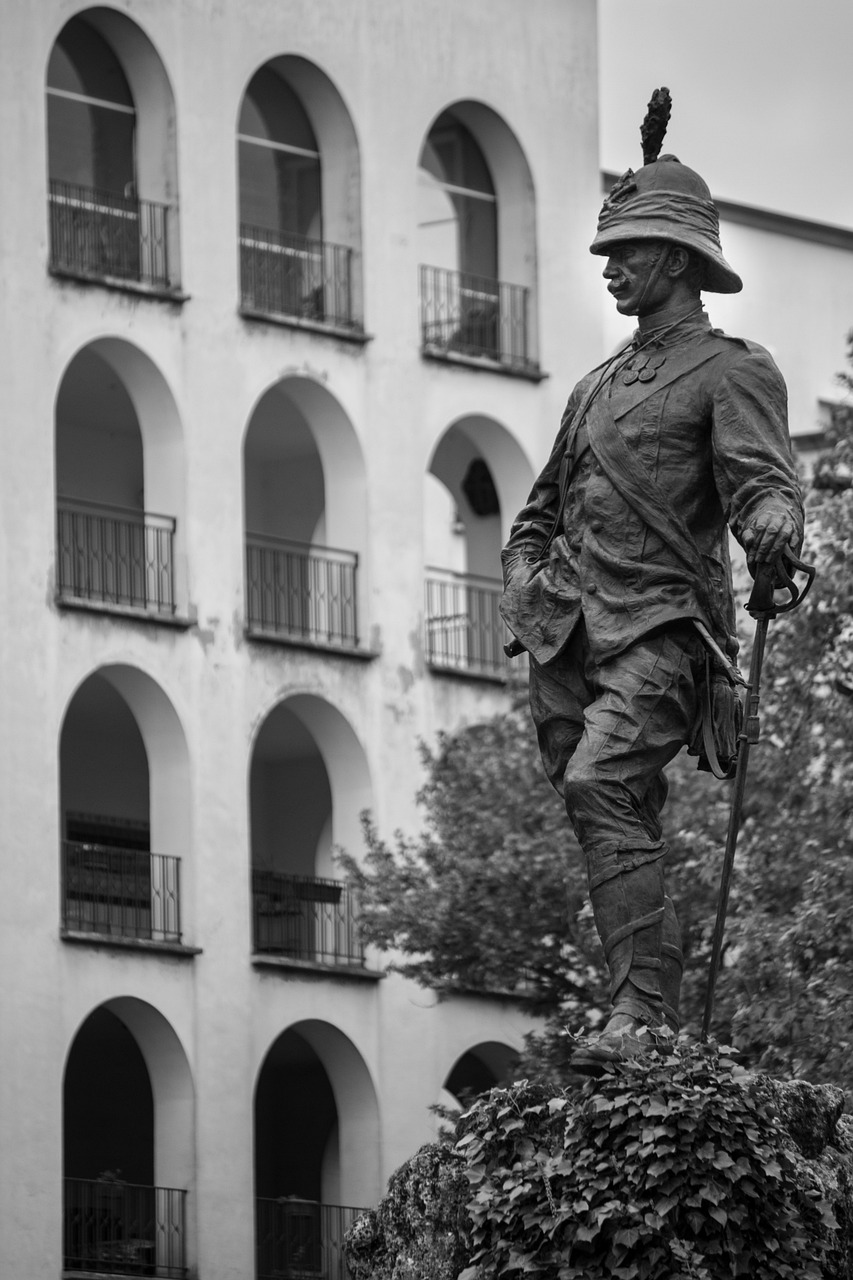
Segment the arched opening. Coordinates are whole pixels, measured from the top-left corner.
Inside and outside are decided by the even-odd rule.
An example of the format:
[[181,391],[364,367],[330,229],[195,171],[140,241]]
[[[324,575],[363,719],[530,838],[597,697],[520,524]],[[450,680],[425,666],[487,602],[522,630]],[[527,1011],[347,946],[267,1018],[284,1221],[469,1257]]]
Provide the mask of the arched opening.
[[180,944],[186,924],[184,905],[186,874],[182,875],[182,857],[188,850],[188,766],[185,741],[172,706],[150,678],[130,668],[108,667],[90,676],[77,688],[64,718],[59,744],[62,929],[67,933],[118,939]]
[[518,1052],[499,1042],[483,1042],[473,1047],[458,1058],[444,1082],[443,1089],[457,1101],[463,1103],[475,1096],[511,1081],[518,1062]]
[[185,1055],[171,1027],[153,1008],[135,1000],[120,997],[95,1009],[79,1028],[68,1054],[63,1085],[64,1267],[68,1270],[179,1277],[186,1273],[188,1249],[187,1193],[192,1181],[192,1086]]
[[281,56],[260,67],[249,82],[240,107],[237,135],[240,237],[241,307],[245,313],[354,331],[361,331],[357,253],[360,243],[360,217],[358,205],[359,159],[353,126],[339,93],[318,68],[296,56]]
[[255,1098],[255,1167],[257,1280],[300,1274],[334,1277],[346,1274],[342,1266],[342,1244],[345,1231],[363,1208],[373,1203],[378,1193],[378,1114],[375,1091],[364,1061],[349,1039],[328,1023],[310,1021],[299,1023],[282,1033],[270,1048],[259,1074]]
[[533,293],[536,281],[535,214],[531,173],[518,142],[505,123],[489,108],[477,102],[459,102],[441,112],[432,124],[421,149],[418,172],[418,236],[419,242],[422,349],[428,356],[482,358],[515,372],[533,374],[537,371]]
[[97,6],[68,20],[52,47],[47,70],[48,171],[50,183],[51,269],[83,277],[137,282],[166,291],[179,286],[177,243],[174,104],[171,89],[158,55],[136,24],[115,11]]
[[183,545],[184,476],[182,433],[174,401],[159,371],[139,350],[119,339],[100,339],[79,351],[65,371],[57,396],[55,438],[57,518],[57,595],[59,600],[128,609],[154,617],[172,617],[186,598],[186,560]]
[[363,750],[350,726],[337,710],[317,697],[299,694],[278,704],[261,724],[252,752],[249,780],[254,951],[259,954],[328,967],[363,967],[365,950],[359,934],[356,903],[347,885],[334,877],[333,847],[355,848],[360,838],[359,814],[371,805],[371,788]]
[[530,465],[516,441],[499,423],[476,414],[456,421],[442,436],[433,451],[426,478],[425,501],[426,619],[427,660],[433,668],[500,676],[508,672],[503,647],[508,637],[498,609],[502,589],[500,551],[507,534],[507,521],[522,505],[533,478]]
[[247,613],[247,633],[315,646],[352,649],[359,645],[364,593],[360,561],[366,542],[366,485],[363,456],[352,426],[335,397],[310,379],[288,378],[266,391],[251,416],[244,443]]

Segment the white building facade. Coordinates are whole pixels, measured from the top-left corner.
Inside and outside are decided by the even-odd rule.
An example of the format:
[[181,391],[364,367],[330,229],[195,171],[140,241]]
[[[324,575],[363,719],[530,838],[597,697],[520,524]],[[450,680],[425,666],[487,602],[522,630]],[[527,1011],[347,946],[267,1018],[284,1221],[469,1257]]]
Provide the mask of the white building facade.
[[88,1272],[238,1280],[296,1273],[342,1277],[339,1243],[350,1210],[377,1202],[389,1173],[435,1131],[429,1106],[447,1093],[502,1077],[531,1023],[519,1001],[462,995],[444,1000],[382,970],[382,958],[361,948],[355,905],[335,870],[334,847],[361,852],[360,812],[370,810],[382,834],[418,828],[419,742],[506,706],[508,672],[496,610],[500,544],[550,445],[570,385],[602,356],[599,263],[586,253],[599,203],[594,0],[425,0],[129,1],[94,7],[73,0],[1,1],[3,236],[1,241],[3,417],[0,685],[3,725],[0,944],[0,1275],[31,1280]]

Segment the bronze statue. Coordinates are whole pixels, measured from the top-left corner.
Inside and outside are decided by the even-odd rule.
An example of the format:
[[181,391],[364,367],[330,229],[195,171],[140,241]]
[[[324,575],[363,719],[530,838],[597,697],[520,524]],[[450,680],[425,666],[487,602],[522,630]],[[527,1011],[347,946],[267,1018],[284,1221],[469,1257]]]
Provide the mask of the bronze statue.
[[573,1057],[576,1069],[596,1074],[616,1059],[641,1053],[663,1026],[676,1031],[683,960],[676,911],[665,891],[661,812],[668,788],[663,770],[684,745],[723,777],[733,763],[737,701],[732,688],[736,643],[728,528],[745,549],[751,573],[800,550],[804,512],[788,434],[785,383],[766,349],[712,328],[701,302],[701,291],[736,293],[743,284],[721,254],[718,213],[703,178],[670,155],[658,156],[669,115],[669,90],[655,90],[643,128],[644,166],[621,177],[604,201],[591,251],[607,258],[603,275],[620,313],[639,317],[631,344],[583,378],[569,398],[553,450],[513,528],[504,551],[503,617],[530,660],[530,701],[545,771],[562,797],[587,862],[591,901],[611,980],[611,1014],[602,1032]]

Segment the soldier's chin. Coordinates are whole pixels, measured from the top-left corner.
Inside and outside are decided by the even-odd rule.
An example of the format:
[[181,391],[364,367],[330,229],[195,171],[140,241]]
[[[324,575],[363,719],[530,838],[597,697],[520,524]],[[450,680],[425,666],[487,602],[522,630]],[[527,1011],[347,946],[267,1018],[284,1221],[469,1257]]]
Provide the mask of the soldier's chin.
[[614,299],[618,313],[624,315],[632,316],[638,314],[638,305],[637,300],[630,295],[622,297],[616,296]]

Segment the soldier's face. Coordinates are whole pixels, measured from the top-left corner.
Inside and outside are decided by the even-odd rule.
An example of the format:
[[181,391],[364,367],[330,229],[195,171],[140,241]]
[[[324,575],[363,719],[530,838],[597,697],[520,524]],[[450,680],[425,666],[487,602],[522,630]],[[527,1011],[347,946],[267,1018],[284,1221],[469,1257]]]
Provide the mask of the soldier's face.
[[667,303],[673,289],[673,279],[664,271],[654,271],[666,247],[661,241],[640,240],[623,242],[612,247],[603,273],[608,290],[615,299],[618,312],[625,315],[646,315],[658,310]]

